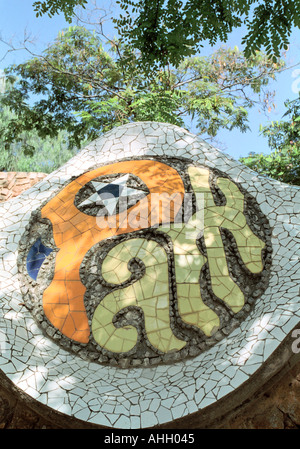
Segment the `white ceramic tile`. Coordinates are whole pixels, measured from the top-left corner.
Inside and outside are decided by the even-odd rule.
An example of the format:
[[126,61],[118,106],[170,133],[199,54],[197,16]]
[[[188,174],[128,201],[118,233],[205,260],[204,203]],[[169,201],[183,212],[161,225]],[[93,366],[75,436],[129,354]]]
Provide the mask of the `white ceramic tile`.
[[[300,226],[299,222],[300,202],[300,189],[282,184],[258,175],[193,135],[180,128],[170,125],[149,122],[127,125],[113,130],[90,144],[67,164],[15,199],[0,205],[1,228],[0,243],[1,264],[0,279],[1,284],[0,315],[1,332],[0,345],[1,352],[0,363],[1,369],[14,383],[40,402],[66,414],[84,420],[107,426],[126,428],[147,427],[172,420],[204,408],[230,393],[244,382],[262,366],[292,328],[299,322],[300,310],[299,297],[297,293],[300,277]],[[184,156],[213,168],[218,168],[226,172],[252,194],[260,204],[261,210],[269,216],[273,231],[272,240],[274,259],[269,287],[258,305],[243,323],[242,330],[238,329],[213,347],[193,359],[166,366],[159,366],[143,370],[133,368],[129,370],[103,366],[80,359],[64,350],[42,334],[41,330],[29,320],[31,314],[18,305],[22,300],[18,285],[15,254],[19,240],[28,222],[31,210],[37,207],[74,175],[78,175],[96,165],[124,157],[146,156],[150,154]]]

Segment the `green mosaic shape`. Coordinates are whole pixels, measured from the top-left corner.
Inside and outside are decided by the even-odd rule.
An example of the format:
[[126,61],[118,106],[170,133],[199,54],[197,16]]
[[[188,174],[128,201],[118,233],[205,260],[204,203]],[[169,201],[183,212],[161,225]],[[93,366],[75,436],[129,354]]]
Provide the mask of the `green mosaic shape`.
[[204,304],[201,294],[199,277],[201,270],[207,260],[205,256],[201,254],[196,245],[197,238],[203,230],[203,221],[200,215],[194,214],[187,223],[172,223],[169,225],[159,227],[159,230],[167,234],[171,237],[173,244],[177,294],[178,309],[181,319],[186,323],[198,327],[206,336],[210,336],[220,327],[220,321],[218,315],[210,308]]
[[[262,251],[265,245],[252,231],[247,224],[244,212],[244,195],[234,183],[226,178],[218,178],[217,183],[226,198],[226,205],[216,206],[210,187],[208,169],[190,166],[188,170],[192,187],[195,193],[198,211],[185,223],[173,223],[161,226],[157,230],[168,235],[173,243],[178,309],[180,317],[184,323],[197,327],[208,337],[214,334],[220,326],[220,320],[217,314],[202,301],[200,285],[200,274],[204,264],[208,263],[213,293],[220,299],[235,313],[241,310],[245,302],[244,294],[231,277],[229,272],[220,229],[225,228],[231,231],[236,241],[241,258],[247,269],[253,273],[259,273],[263,270]],[[101,347],[116,353],[127,352],[134,348],[138,339],[137,329],[131,325],[116,328],[112,320],[118,312],[129,306],[140,307],[144,313],[145,329],[149,341],[154,348],[165,353],[183,348],[187,344],[173,335],[170,323],[169,273],[167,255],[163,247],[153,240],[148,240],[141,238],[134,238],[120,243],[110,250],[102,265],[102,275],[105,281],[118,286],[132,277],[127,264],[133,258],[141,259],[146,268],[144,276],[132,284],[107,294],[96,309],[92,321],[92,330],[95,340]],[[207,257],[199,251],[196,242],[199,235],[204,235]]]
[[105,281],[117,285],[131,278],[131,273],[128,269],[128,262],[133,258],[138,258],[142,260],[146,268],[144,276],[139,280],[128,286],[114,291],[105,296],[94,312],[92,323],[92,331],[94,338],[99,345],[107,350],[117,353],[130,351],[136,345],[138,338],[138,332],[134,326],[127,325],[117,329],[113,323],[113,316],[126,307],[131,306],[140,307],[144,313],[145,327],[148,339],[152,346],[163,353],[182,349],[187,343],[175,337],[170,326],[169,281],[167,253],[156,241],[139,238],[135,238],[120,243],[110,250],[103,263],[102,270],[102,275]]
[[244,195],[233,182],[226,178],[218,178],[217,184],[225,196],[226,200],[226,206],[216,206],[213,197],[209,184],[209,170],[202,168],[190,166],[188,170],[192,186],[195,193],[204,195],[204,237],[207,253],[208,262],[214,294],[221,299],[236,313],[244,306],[244,294],[231,278],[228,271],[226,257],[220,232],[220,227],[225,228],[231,231],[236,241],[239,253],[246,267],[253,273],[258,273],[263,270],[262,253],[265,243],[258,238],[247,225],[244,213]]

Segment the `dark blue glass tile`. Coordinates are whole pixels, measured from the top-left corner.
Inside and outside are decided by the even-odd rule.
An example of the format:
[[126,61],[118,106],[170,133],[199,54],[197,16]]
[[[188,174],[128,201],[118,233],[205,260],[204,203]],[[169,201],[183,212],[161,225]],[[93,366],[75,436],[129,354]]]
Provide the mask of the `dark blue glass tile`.
[[45,259],[45,258],[54,250],[43,245],[40,238],[32,245],[32,246],[29,251],[27,257],[26,263],[27,271],[29,275],[32,279],[36,280],[41,266]]
[[120,196],[120,186],[116,184],[107,184],[107,185],[99,189],[97,192],[100,196],[102,199],[111,198],[112,196],[116,197],[116,198]]

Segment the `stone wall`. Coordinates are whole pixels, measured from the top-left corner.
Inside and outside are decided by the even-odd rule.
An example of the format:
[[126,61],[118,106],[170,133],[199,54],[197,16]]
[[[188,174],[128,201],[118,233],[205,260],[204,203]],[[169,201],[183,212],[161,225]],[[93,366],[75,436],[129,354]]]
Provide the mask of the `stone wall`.
[[31,172],[28,173],[24,172],[0,172],[0,202],[16,197],[18,195],[46,177],[47,175],[43,173],[39,173]]
[[239,429],[300,429],[300,363],[298,363],[286,373],[283,376],[275,385],[269,387],[265,385],[265,390],[259,398],[254,398],[245,406],[243,410],[235,413],[220,423],[220,428]]

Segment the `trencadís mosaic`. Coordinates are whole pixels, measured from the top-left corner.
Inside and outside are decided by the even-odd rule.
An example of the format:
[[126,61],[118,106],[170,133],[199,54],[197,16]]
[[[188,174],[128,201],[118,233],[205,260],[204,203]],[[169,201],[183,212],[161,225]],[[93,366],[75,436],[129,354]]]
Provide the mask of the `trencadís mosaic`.
[[22,281],[22,290],[26,304],[45,333],[65,348],[84,358],[99,363],[122,367],[149,366],[173,362],[198,355],[231,333],[247,316],[268,286],[270,273],[272,248],[270,223],[253,197],[227,175],[215,168],[210,169],[187,159],[178,157],[135,157],[97,166],[70,181],[33,213],[19,244],[18,266]]
[[[86,423],[115,428],[137,429],[164,425],[177,428],[192,419],[200,428],[213,409],[217,414],[225,414],[228,407],[240,405],[240,391],[246,400],[287,363],[289,356],[285,343],[290,332],[299,325],[300,313],[299,291],[300,273],[300,189],[259,175],[182,128],[162,123],[142,122],[123,125],[110,131],[89,144],[66,164],[17,197],[0,204],[0,370],[16,387],[38,403],[46,413],[54,411]],[[161,205],[154,200],[161,196]]]

